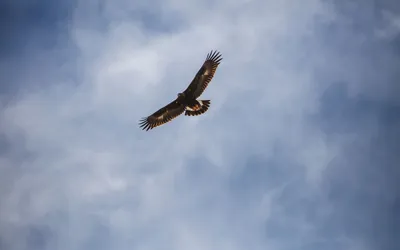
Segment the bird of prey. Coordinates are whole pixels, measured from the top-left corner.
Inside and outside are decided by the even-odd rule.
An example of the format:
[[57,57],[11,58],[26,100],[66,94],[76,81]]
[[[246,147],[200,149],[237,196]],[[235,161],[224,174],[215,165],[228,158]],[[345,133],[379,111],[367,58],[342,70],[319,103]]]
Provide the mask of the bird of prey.
[[221,54],[217,51],[212,51],[207,54],[206,59],[190,84],[184,92],[178,93],[176,99],[151,115],[140,120],[139,125],[142,129],[147,131],[170,121],[185,112],[185,116],[195,116],[200,115],[206,112],[210,105],[210,100],[196,100],[204,91],[212,79],[222,59]]

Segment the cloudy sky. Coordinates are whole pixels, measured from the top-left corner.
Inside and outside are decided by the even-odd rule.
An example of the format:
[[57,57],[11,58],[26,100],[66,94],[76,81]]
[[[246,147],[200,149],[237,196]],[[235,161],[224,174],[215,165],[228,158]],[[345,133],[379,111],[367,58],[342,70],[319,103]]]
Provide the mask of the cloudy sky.
[[[88,0],[54,1],[3,0],[0,6],[0,175],[0,250],[11,250],[137,250],[222,250],[399,250],[400,212],[399,164],[400,140],[400,3],[396,0],[336,0],[238,0],[234,1],[134,0]],[[201,98],[211,100],[211,107],[204,115],[197,117],[179,117],[172,122],[148,132],[140,130],[138,121],[171,101],[185,89],[211,50],[219,50],[224,57],[213,80]]]

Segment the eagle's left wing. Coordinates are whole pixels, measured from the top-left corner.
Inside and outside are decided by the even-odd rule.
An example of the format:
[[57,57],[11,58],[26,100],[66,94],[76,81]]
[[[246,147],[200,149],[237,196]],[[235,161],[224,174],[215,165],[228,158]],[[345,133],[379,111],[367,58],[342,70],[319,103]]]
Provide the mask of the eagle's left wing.
[[143,118],[139,121],[139,124],[142,129],[147,131],[170,121],[183,113],[185,109],[185,106],[176,102],[175,100],[164,107],[160,109],[151,115],[147,117]]
[[195,99],[197,99],[204,91],[207,87],[208,85],[211,81],[219,65],[222,58],[220,53],[216,51],[210,51],[212,52],[208,53],[205,61],[202,66],[197,73],[191,83],[188,87],[184,92],[186,96],[189,96]]

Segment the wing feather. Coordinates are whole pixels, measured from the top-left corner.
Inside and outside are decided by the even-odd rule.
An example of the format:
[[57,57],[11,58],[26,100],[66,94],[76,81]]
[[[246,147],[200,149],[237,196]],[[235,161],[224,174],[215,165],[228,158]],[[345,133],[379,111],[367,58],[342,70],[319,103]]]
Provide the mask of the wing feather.
[[170,121],[183,113],[185,109],[185,106],[176,102],[175,100],[164,107],[155,112],[151,115],[147,117],[143,118],[139,121],[139,125],[142,129],[147,131],[156,127],[164,124]]
[[197,73],[191,83],[188,87],[184,92],[186,96],[191,96],[196,99],[197,98],[202,94],[209,84],[214,76],[217,69],[222,59],[221,54],[217,51],[212,51],[207,54],[207,55],[206,59],[202,66]]

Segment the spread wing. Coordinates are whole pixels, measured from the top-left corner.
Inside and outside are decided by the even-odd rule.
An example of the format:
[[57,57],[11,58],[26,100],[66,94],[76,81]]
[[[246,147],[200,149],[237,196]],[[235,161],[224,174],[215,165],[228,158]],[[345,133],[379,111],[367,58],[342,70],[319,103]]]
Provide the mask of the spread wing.
[[183,113],[185,109],[185,106],[181,104],[178,104],[175,100],[164,107],[160,109],[151,115],[147,117],[143,118],[139,121],[139,124],[142,129],[147,131],[170,121]]
[[220,53],[216,51],[210,51],[212,52],[208,53],[205,61],[186,90],[184,92],[186,96],[190,96],[196,99],[197,98],[203,93],[212,79],[215,73],[217,68],[219,65],[222,58]]

